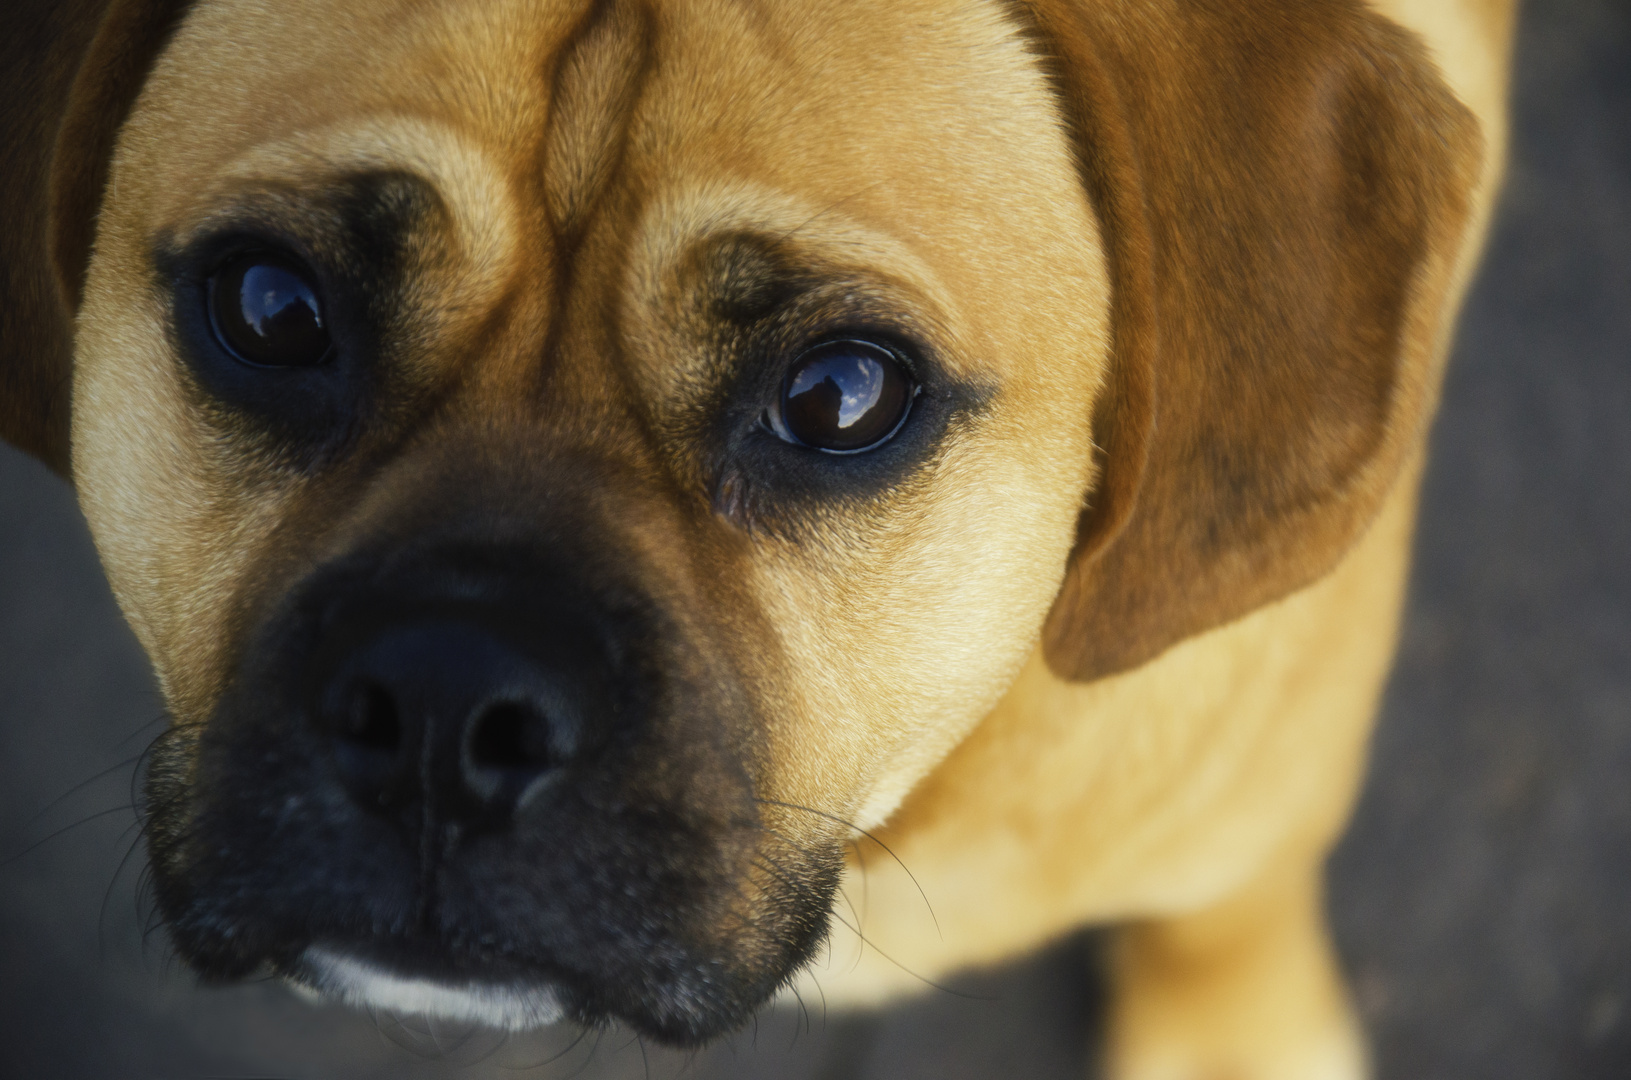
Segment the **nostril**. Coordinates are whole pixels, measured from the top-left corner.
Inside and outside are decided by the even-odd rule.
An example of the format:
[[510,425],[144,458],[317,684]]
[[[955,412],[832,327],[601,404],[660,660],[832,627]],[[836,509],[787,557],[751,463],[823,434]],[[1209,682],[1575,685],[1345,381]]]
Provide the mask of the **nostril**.
[[553,764],[548,742],[548,722],[528,706],[513,702],[498,702],[485,707],[474,719],[469,742],[470,761],[476,768],[501,772],[531,774],[546,770]]
[[564,760],[552,742],[552,720],[532,702],[499,701],[482,706],[469,719],[462,758],[464,787],[490,810],[506,814],[525,804],[538,789],[533,782],[554,771]]
[[386,627],[347,650],[320,688],[313,717],[335,777],[359,805],[411,823],[422,821],[416,810],[501,829],[512,814],[547,790],[543,778],[563,776],[578,751],[585,709],[574,676],[546,666],[507,640],[477,625],[428,619]]
[[333,738],[334,755],[342,780],[361,802],[387,806],[396,792],[402,767],[404,732],[398,701],[387,688],[374,681],[362,680],[352,685],[343,695],[338,708],[330,712],[329,728]]
[[396,702],[390,693],[376,683],[366,681],[353,692],[339,735],[361,747],[394,755],[400,745],[402,732]]

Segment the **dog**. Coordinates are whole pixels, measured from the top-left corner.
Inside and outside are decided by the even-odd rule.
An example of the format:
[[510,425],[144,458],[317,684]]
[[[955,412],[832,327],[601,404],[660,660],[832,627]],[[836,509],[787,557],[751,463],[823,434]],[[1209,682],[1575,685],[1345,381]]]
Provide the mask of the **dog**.
[[[23,0],[0,15],[1,435],[72,479],[122,610],[152,660],[172,717],[145,780],[155,898],[180,957],[209,981],[268,973],[337,1000],[516,1028],[614,1019],[678,1045],[729,1032],[780,991],[814,979],[830,1002],[862,1006],[1092,923],[1116,924],[1106,1065],[1118,1079],[1362,1077],[1365,1049],[1324,930],[1320,866],[1350,812],[1395,639],[1424,445],[1458,304],[1475,264],[1503,161],[1508,0],[848,0]],[[866,875],[860,925],[834,901]]]

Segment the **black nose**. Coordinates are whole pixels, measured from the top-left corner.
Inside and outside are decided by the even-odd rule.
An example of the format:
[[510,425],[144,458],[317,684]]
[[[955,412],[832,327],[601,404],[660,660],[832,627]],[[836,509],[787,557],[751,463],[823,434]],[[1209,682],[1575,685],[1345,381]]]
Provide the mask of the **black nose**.
[[440,819],[500,825],[552,779],[579,748],[583,711],[567,679],[479,626],[453,621],[431,621],[388,628],[368,640],[343,660],[321,692],[316,715],[330,742],[339,777],[354,799],[365,808],[391,813],[430,811]]

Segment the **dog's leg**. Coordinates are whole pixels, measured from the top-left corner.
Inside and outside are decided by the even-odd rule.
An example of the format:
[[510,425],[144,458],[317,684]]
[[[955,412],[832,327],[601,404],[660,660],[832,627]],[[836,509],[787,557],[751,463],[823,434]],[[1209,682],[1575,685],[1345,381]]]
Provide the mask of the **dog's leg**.
[[1282,866],[1219,905],[1194,914],[1139,922],[1120,930],[1111,955],[1113,997],[1108,1044],[1110,1080],[1357,1080],[1367,1074],[1363,1041],[1325,929],[1320,862]]

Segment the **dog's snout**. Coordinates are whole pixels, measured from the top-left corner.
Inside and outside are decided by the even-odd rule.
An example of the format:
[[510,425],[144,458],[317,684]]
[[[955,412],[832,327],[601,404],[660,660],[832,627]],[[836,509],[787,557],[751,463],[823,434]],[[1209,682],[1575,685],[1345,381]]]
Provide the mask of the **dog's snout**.
[[[304,984],[371,1003],[410,987],[444,1014],[511,1025],[551,1016],[624,1017],[646,1031],[692,1043],[737,1021],[816,948],[841,855],[836,846],[786,852],[761,823],[750,768],[757,718],[703,603],[693,603],[687,578],[659,576],[603,539],[588,553],[566,538],[436,538],[398,547],[384,541],[313,569],[268,614],[197,744],[156,762],[149,796],[161,820],[155,887],[185,956],[215,978],[242,978],[266,965]],[[764,916],[753,909],[756,862],[770,844],[776,871],[790,866],[800,893]]]
[[571,759],[579,743],[583,712],[565,679],[536,658],[480,626],[457,621],[432,621],[389,627],[364,642],[342,661],[322,691],[316,718],[329,741],[336,770],[347,791],[361,806],[418,820],[423,814],[464,823],[500,824]]

